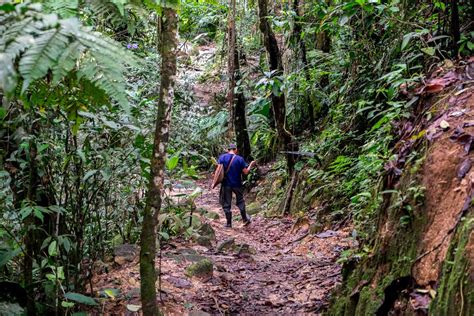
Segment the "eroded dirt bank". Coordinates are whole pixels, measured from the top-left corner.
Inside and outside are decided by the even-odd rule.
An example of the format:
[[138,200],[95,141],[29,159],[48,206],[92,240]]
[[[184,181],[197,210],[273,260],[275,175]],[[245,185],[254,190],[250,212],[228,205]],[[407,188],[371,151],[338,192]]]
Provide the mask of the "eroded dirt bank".
[[474,157],[474,90],[472,85],[474,74],[474,60],[472,59],[457,66],[442,67],[413,92],[421,98],[419,108],[411,119],[401,123],[399,133],[401,139],[395,146],[396,159],[387,166],[386,188],[392,193],[386,195],[384,206],[380,211],[378,232],[370,248],[370,255],[347,269],[352,270],[336,295],[330,311],[330,315],[366,315],[370,314],[385,315],[413,315],[469,315],[473,313],[474,299],[474,282],[472,249],[474,244],[473,231],[474,225],[472,201],[474,196],[474,171],[472,164]]

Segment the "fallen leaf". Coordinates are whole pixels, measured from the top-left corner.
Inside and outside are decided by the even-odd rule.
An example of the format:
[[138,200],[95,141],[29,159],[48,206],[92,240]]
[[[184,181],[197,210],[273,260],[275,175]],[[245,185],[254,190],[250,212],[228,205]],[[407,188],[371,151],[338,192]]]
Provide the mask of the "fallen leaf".
[[138,312],[141,308],[141,306],[139,305],[127,304],[126,306],[129,311],[134,312]]
[[445,130],[449,129],[450,125],[449,124],[446,120],[442,120],[439,125],[440,128],[444,130]]
[[464,176],[468,173],[471,168],[472,164],[470,158],[466,158],[460,165],[458,168],[457,173],[457,177],[460,179],[464,178]]

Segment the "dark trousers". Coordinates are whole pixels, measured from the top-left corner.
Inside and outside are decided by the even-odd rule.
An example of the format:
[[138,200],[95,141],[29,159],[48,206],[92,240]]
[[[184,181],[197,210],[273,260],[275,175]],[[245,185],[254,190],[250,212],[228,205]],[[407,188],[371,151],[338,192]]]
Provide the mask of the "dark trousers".
[[220,195],[220,201],[224,211],[224,213],[229,214],[231,213],[231,208],[233,193],[236,195],[236,204],[240,211],[243,220],[246,221],[247,217],[245,207],[245,202],[243,193],[244,191],[243,187],[235,187],[221,186]]

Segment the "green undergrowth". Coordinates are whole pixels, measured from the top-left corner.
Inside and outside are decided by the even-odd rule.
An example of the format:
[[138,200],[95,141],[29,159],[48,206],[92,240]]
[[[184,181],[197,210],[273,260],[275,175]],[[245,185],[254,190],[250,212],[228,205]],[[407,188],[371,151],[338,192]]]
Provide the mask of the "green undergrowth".
[[378,226],[377,233],[359,249],[354,249],[343,252],[340,261],[343,265],[343,284],[334,295],[331,307],[327,314],[332,315],[364,315],[375,314],[383,305],[385,298],[385,290],[390,286],[399,282],[405,278],[410,278],[412,265],[417,255],[417,247],[426,219],[423,207],[424,193],[424,188],[420,186],[421,178],[417,171],[424,158],[424,154],[419,154],[418,158],[407,168],[408,172],[402,177],[396,190],[381,192],[381,211],[377,217]]

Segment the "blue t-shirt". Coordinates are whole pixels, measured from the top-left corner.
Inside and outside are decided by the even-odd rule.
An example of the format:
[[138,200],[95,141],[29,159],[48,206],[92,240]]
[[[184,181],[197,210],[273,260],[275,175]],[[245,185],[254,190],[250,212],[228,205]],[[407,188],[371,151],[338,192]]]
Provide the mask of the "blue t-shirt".
[[[229,171],[225,174],[224,179],[222,183],[223,186],[234,187],[242,187],[242,173],[243,169],[248,167],[248,165],[242,157],[238,155],[236,155],[229,169]],[[220,156],[218,160],[218,164],[223,164],[224,172],[226,171],[232,158],[235,154],[225,153]]]

